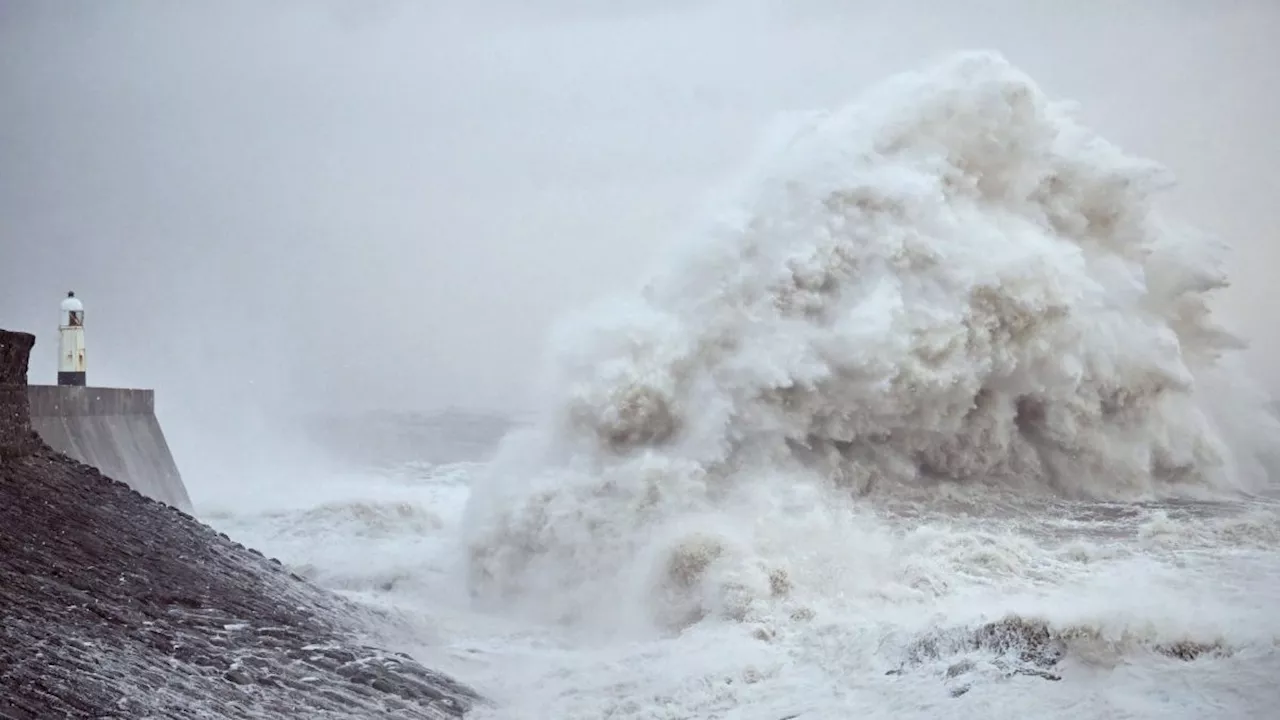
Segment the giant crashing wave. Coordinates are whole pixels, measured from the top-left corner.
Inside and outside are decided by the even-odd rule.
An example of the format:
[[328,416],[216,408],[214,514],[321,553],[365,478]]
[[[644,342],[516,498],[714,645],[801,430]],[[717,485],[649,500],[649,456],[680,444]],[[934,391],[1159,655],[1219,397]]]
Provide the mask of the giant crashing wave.
[[[994,491],[1121,499],[1199,492],[1250,492],[1265,486],[1280,430],[1257,389],[1243,379],[1232,353],[1244,345],[1212,318],[1209,296],[1226,285],[1222,245],[1160,216],[1152,196],[1172,183],[1167,171],[1101,139],[998,54],[968,52],[921,71],[893,77],[842,110],[805,116],[798,126],[773,136],[742,182],[732,207],[631,298],[615,301],[568,325],[559,338],[543,422],[510,440],[488,474],[476,482],[467,517],[472,592],[482,600],[515,600],[570,619],[601,605],[653,601],[654,593],[693,592],[708,567],[727,555],[759,559],[758,529],[841,491],[844,497],[961,485]],[[789,580],[765,566],[737,563],[725,586],[762,596],[783,592]]]

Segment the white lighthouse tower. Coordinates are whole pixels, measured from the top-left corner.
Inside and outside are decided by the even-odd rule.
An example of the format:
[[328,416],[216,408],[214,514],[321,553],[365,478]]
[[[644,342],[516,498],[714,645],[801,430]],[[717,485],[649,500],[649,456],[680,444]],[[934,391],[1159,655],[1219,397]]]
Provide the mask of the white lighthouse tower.
[[86,360],[84,330],[84,312],[82,302],[75,297],[74,292],[69,292],[61,304],[60,339],[60,353],[57,382],[61,386],[86,386]]

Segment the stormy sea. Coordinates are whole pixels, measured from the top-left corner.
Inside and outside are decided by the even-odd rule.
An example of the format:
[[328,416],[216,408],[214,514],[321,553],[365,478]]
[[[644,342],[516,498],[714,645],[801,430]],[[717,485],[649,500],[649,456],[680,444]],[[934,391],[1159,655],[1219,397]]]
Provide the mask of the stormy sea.
[[516,419],[469,413],[386,413],[316,419],[310,435],[327,460],[264,477],[256,491],[196,497],[199,519],[362,605],[420,662],[468,682],[489,700],[469,717],[538,719],[665,718],[756,720],[866,718],[1274,718],[1280,695],[1280,495],[1274,492],[1280,424],[1235,358],[1244,343],[1211,312],[1229,247],[1156,206],[1172,177],[1155,161],[1133,156],[1084,127],[1070,103],[1052,97],[996,54],[968,53],[888,79],[841,107],[780,118],[710,209],[633,288],[565,319],[548,343],[536,413]]

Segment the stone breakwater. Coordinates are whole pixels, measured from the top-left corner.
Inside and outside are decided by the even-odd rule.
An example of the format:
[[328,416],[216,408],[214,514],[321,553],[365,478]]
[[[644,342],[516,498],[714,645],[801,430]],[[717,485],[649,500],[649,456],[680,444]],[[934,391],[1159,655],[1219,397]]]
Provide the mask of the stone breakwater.
[[31,335],[0,330],[0,609],[0,718],[420,718],[448,720],[462,717],[480,698],[473,690],[402,655],[363,644],[349,604],[303,581],[282,565],[236,543],[178,510],[147,498],[94,469],[49,449],[29,427],[25,388],[28,355],[34,341]]

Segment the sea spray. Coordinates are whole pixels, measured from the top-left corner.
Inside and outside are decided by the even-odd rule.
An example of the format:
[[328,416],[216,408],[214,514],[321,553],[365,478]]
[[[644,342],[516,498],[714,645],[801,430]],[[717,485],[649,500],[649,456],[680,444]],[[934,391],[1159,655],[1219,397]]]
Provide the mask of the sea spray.
[[1261,398],[1227,363],[1240,344],[1208,311],[1211,293],[1225,286],[1222,246],[1159,216],[1152,199],[1172,181],[1166,171],[1099,138],[998,54],[968,53],[885,82],[848,107],[809,115],[784,139],[775,134],[717,222],[631,296],[614,301],[560,333],[548,405],[538,425],[513,439],[474,487],[465,519],[473,596],[552,619],[599,626],[677,629],[710,615],[737,620],[795,612],[835,572],[843,592],[927,594],[931,578],[912,576],[911,563],[857,497],[962,487],[1079,498],[1123,499],[1260,490],[1280,431]]

